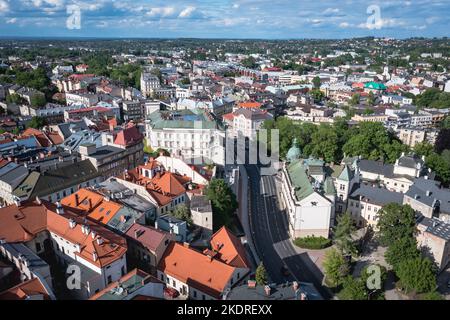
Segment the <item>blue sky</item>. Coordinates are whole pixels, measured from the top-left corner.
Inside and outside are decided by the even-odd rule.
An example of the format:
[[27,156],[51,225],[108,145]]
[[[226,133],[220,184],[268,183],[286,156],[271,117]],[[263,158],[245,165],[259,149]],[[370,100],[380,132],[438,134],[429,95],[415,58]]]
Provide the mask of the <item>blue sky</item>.
[[[373,0],[324,0],[183,0],[19,0],[0,0],[0,36],[97,37],[185,37],[212,38],[262,38],[275,39],[298,38],[341,38],[365,36],[381,36],[401,38],[416,36],[433,37],[450,36],[450,0],[387,0],[383,1]],[[81,29],[70,29],[65,25],[69,15],[66,8],[71,5],[77,5],[81,12]],[[370,5],[377,5],[380,9],[380,15],[375,28],[368,24],[368,18],[374,11],[367,12]]]

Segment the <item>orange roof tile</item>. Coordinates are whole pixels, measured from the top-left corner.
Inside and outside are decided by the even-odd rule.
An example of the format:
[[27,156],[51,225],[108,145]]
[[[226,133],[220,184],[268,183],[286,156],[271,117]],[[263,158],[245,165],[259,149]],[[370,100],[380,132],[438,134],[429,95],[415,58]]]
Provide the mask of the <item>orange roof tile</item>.
[[[99,267],[105,266],[121,258],[127,251],[126,240],[122,237],[107,229],[101,225],[74,212],[68,207],[64,206],[64,213],[60,214],[56,213],[56,205],[42,200],[41,203],[33,202],[29,202],[19,207],[15,205],[10,206],[0,209],[0,239],[4,239],[7,242],[27,242],[35,238],[38,233],[46,230],[56,234],[73,243],[80,245],[80,252],[76,253],[80,257]],[[88,226],[91,232],[88,234],[82,233],[83,226]],[[69,224],[69,220],[73,220],[76,224],[72,229]],[[94,252],[98,258],[94,259]]]
[[251,268],[247,258],[244,247],[239,239],[233,234],[224,226],[211,237],[210,242],[212,249],[216,251],[219,254],[215,257],[224,263],[237,268]]
[[0,294],[0,300],[24,300],[31,296],[39,295],[43,295],[43,300],[50,300],[49,294],[38,278],[35,278],[28,281],[22,283],[1,293]]
[[166,274],[179,280],[215,298],[219,298],[225,289],[230,280],[233,275],[235,268],[215,259],[209,257],[197,251],[180,244],[172,242],[167,249],[157,268]]
[[84,188],[79,190],[75,193],[61,200],[62,204],[69,207],[87,212],[89,217],[106,225],[123,206],[112,201],[108,201],[101,195],[93,191]]
[[255,102],[242,102],[244,103],[240,103],[239,106],[241,108],[259,108],[263,105],[261,103]]

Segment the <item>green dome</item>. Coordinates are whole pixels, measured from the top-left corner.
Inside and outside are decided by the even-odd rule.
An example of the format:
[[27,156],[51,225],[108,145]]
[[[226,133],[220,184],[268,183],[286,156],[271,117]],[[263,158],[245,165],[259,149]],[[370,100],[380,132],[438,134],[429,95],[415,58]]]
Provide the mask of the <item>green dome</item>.
[[301,151],[297,144],[297,139],[294,139],[292,147],[289,150],[286,156],[286,158],[288,162],[292,162],[296,160],[300,159],[301,153]]

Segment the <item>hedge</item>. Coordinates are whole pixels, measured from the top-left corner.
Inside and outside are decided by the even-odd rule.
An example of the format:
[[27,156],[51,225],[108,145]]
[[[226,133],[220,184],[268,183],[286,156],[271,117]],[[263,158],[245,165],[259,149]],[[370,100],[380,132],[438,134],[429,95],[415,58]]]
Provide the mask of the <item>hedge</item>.
[[327,239],[323,237],[319,237],[310,236],[303,238],[298,238],[294,240],[294,244],[300,248],[309,249],[315,250],[324,249],[330,246],[331,246],[332,242],[330,239]]

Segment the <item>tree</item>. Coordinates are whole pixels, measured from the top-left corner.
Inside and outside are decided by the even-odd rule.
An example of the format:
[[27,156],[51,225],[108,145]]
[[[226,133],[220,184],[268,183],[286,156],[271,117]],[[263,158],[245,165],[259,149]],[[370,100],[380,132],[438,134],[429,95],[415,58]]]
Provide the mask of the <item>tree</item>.
[[326,281],[328,282],[330,286],[335,287],[339,286],[343,281],[349,272],[349,266],[347,261],[344,257],[341,252],[334,248],[333,248],[325,252],[325,257],[323,262],[324,272],[326,277]]
[[321,81],[320,77],[316,76],[317,77],[313,78],[312,82],[315,89],[319,89],[321,86]]
[[206,189],[206,194],[207,198],[211,201],[214,215],[214,220],[215,229],[218,229],[223,226],[229,226],[231,223],[232,217],[238,207],[238,205],[235,194],[233,192],[223,179],[212,179],[209,185]]
[[20,96],[19,95],[14,93],[15,94],[9,95],[6,98],[6,102],[10,104],[22,104],[24,103],[24,99]]
[[47,102],[45,96],[41,94],[36,94],[32,96],[30,100],[31,104],[31,106],[36,107],[44,107]]
[[190,209],[185,205],[184,204],[176,207],[172,212],[172,216],[176,218],[184,221],[188,223],[188,225],[192,225],[192,223],[193,223]]
[[425,142],[421,142],[423,143],[416,144],[414,148],[414,151],[417,155],[422,156],[428,157],[429,156],[433,153],[434,148],[432,144]]
[[408,147],[404,145],[380,123],[365,122],[360,124],[359,128],[355,129],[350,137],[343,147],[343,151],[349,156],[361,156],[366,159],[371,160],[382,160],[390,163],[394,163],[402,153],[408,151]]
[[402,237],[402,238],[390,244],[385,254],[386,261],[393,267],[394,271],[396,271],[401,262],[407,260],[416,258],[420,256],[420,252],[417,246],[417,242],[415,238],[411,237]]
[[40,129],[44,127],[47,123],[47,122],[45,118],[34,116],[28,124],[28,128]]
[[355,227],[352,220],[351,214],[347,212],[344,214],[337,217],[337,225],[334,234],[335,242],[337,246],[342,252],[345,255],[354,255],[357,253],[357,249],[355,243],[352,238],[352,237],[356,231]]
[[343,284],[343,288],[339,293],[338,295],[339,299],[344,300],[367,300],[368,298],[368,291],[366,286],[364,282],[360,279],[355,279],[351,276],[348,276],[344,279]]
[[354,94],[350,100],[349,101],[349,105],[351,106],[355,106],[359,104],[360,102],[360,97],[362,97],[358,94]]
[[370,92],[368,95],[367,100],[367,105],[372,106],[374,106],[376,101],[376,99],[373,93],[374,92]]
[[240,62],[245,67],[251,69],[255,69],[258,65],[254,57],[250,56],[250,57],[246,58]]
[[266,285],[268,280],[268,277],[267,272],[263,264],[263,262],[261,262],[257,268],[255,274],[255,279],[258,285]]
[[310,91],[311,96],[313,97],[315,102],[318,103],[322,101],[325,96],[325,94],[319,89],[314,89]]
[[447,186],[450,182],[450,163],[442,156],[434,152],[433,151],[426,159],[426,165],[431,169],[437,174],[437,178],[441,181]]
[[443,150],[450,149],[450,129],[443,128],[445,129],[441,129],[436,139],[435,147],[435,151],[439,154],[442,153]]
[[417,257],[417,258],[405,260],[399,264],[398,269],[396,273],[400,280],[402,286],[408,293],[412,290],[416,291],[416,293],[421,293],[433,291],[436,289],[436,276],[434,271],[433,264],[430,259],[421,257]]
[[433,292],[429,292],[422,295],[422,300],[445,300],[445,299],[441,294],[436,291],[431,291]]
[[312,133],[311,142],[305,149],[305,153],[313,156],[317,158],[324,158],[325,161],[329,162],[338,161],[338,137],[335,131],[332,126],[325,124],[321,124],[316,132]]
[[379,237],[381,244],[389,246],[405,237],[414,237],[416,232],[415,221],[415,214],[413,209],[408,205],[403,206],[395,203],[385,205],[379,212],[379,219],[378,223],[379,233]]

